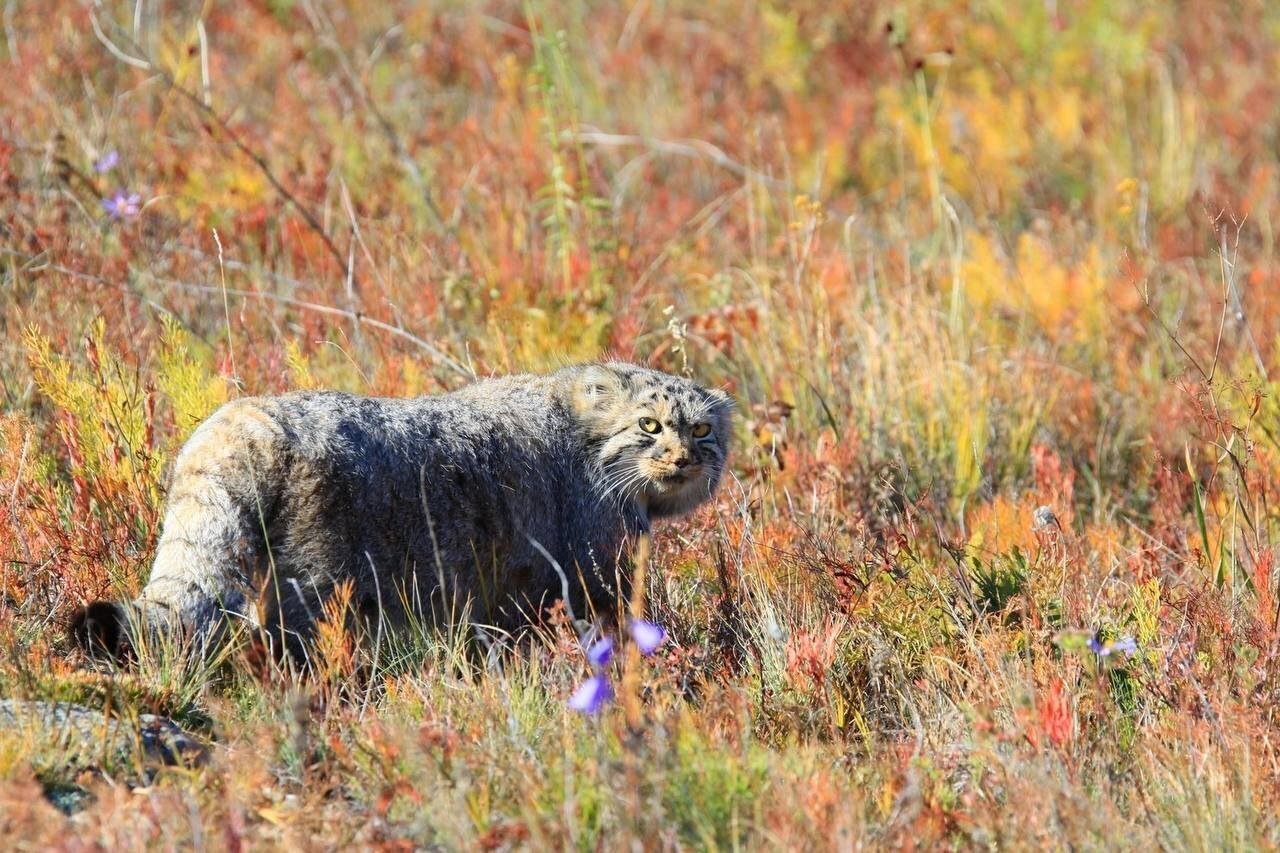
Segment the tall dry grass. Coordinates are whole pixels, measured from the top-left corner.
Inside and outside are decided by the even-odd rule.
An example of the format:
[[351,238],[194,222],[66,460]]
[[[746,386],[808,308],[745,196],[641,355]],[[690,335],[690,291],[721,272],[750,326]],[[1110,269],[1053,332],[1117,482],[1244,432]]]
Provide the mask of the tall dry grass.
[[[1277,844],[1277,598],[1272,491],[1280,465],[1275,381],[1280,323],[1274,232],[1280,19],[1272,4],[987,3],[528,3],[362,4],[283,0],[221,7],[118,2],[3,5],[0,16],[0,562],[0,693],[169,713],[221,742],[209,766],[139,778],[139,767],[84,773],[18,739],[0,739],[0,823],[7,838],[38,844],[518,847],[1263,847]],[[542,368],[610,352],[728,387],[740,401],[733,474],[713,506],[660,530],[648,585],[649,614],[670,636],[654,657],[619,656],[620,702],[589,719],[564,704],[590,670],[572,624],[555,614],[530,644],[490,653],[466,631],[420,627],[377,648],[348,630],[340,598],[330,604],[314,676],[300,681],[246,650],[210,669],[161,648],[132,673],[87,673],[61,637],[66,616],[85,599],[138,589],[155,543],[168,461],[200,418],[229,397],[320,385],[371,394],[432,394],[489,373]],[[40,793],[88,791],[74,817],[61,816]]]

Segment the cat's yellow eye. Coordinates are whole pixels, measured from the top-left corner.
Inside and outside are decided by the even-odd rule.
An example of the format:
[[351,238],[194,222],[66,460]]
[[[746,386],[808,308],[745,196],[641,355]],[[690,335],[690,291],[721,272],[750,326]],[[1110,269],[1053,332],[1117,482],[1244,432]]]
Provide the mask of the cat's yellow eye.
[[712,429],[710,423],[698,423],[692,429],[692,433],[695,438],[705,438],[710,434]]
[[662,431],[662,425],[655,419],[648,417],[642,417],[639,421],[639,425],[642,431],[649,434],[656,434]]

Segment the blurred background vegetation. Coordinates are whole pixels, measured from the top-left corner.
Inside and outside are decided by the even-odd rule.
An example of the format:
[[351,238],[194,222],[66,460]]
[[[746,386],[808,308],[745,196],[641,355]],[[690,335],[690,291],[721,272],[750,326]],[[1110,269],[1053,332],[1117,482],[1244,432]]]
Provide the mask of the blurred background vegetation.
[[[93,794],[75,827],[104,843],[440,844],[449,847],[883,845],[1252,847],[1277,844],[1277,604],[1272,493],[1280,468],[1277,384],[1280,290],[1274,243],[1280,120],[1280,7],[1263,1],[1158,3],[1090,0],[736,3],[641,0],[629,3],[9,2],[0,7],[0,620],[5,694],[102,701],[99,682],[63,644],[60,626],[84,599],[137,590],[155,544],[167,462],[199,419],[231,397],[321,386],[368,394],[436,394],[481,376],[619,355],[726,387],[740,402],[733,476],[714,507],[660,532],[650,606],[673,639],[641,672],[644,719],[578,719],[562,703],[587,666],[571,632],[557,624],[494,670],[469,658],[464,639],[422,632],[368,677],[368,649],[334,629],[322,677],[278,684],[239,660],[217,674],[144,670],[118,706],[219,719],[220,757],[202,770],[163,773],[137,795],[105,773],[72,772],[0,737],[0,808],[10,834],[59,839],[66,828],[31,791],[72,784]],[[1098,653],[1123,636],[1138,653]]]

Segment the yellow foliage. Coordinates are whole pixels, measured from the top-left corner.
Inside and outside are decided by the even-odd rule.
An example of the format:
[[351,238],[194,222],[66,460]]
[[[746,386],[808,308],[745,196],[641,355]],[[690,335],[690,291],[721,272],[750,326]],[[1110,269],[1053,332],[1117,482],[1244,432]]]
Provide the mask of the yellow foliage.
[[105,346],[105,321],[101,317],[93,323],[86,341],[89,365],[75,366],[71,359],[54,352],[52,343],[33,325],[23,332],[23,341],[37,388],[66,416],[60,420],[60,430],[78,458],[73,459],[73,467],[88,480],[119,484],[140,489],[155,499],[161,457],[153,449],[153,423],[150,400],[135,368],[126,364]]
[[[947,191],[968,199],[984,198],[992,204],[1020,190],[1024,179],[1024,169],[1032,158],[1033,144],[1030,129],[1033,123],[1029,97],[1024,91],[995,92],[987,71],[979,69],[967,73],[957,86],[943,90],[931,87],[927,100],[918,88],[911,93],[900,86],[885,86],[876,91],[877,102],[885,123],[900,131],[903,148],[911,160],[901,165],[929,172],[936,170]],[[1050,123],[1051,133],[1069,140],[1078,129],[1079,114],[1071,112],[1078,99],[1064,98]],[[862,151],[864,171],[878,171],[873,163],[884,140],[872,137]]]
[[[151,507],[159,504],[159,476],[168,455],[166,446],[177,447],[195,425],[227,399],[227,384],[213,372],[210,352],[199,353],[191,339],[175,321],[165,319],[153,386],[137,368],[107,346],[105,323],[100,317],[91,327],[84,344],[84,363],[55,351],[52,342],[34,326],[24,330],[23,341],[35,383],[43,395],[59,411],[58,430],[70,454],[70,470],[85,499],[103,505],[142,501]],[[156,391],[171,404],[176,430],[168,443],[158,434],[155,412]]]
[[1112,191],[1116,198],[1115,213],[1122,217],[1132,214],[1134,202],[1137,197],[1140,186],[1137,180],[1131,177],[1127,177],[1118,182]]
[[1049,137],[1062,149],[1068,149],[1078,144],[1082,138],[1083,100],[1080,90],[1075,87],[1053,87],[1034,90],[1034,99],[1038,116]]
[[1099,333],[1106,318],[1106,279],[1097,245],[1091,245],[1083,260],[1066,266],[1057,259],[1049,242],[1026,231],[1018,239],[1012,270],[1000,257],[993,239],[981,234],[970,235],[967,239],[967,257],[962,266],[965,293],[973,307],[980,312],[996,311],[1016,316],[1029,315],[1041,329],[1051,336],[1064,335],[1070,339],[1083,340]]
[[195,27],[190,27],[184,34],[168,33],[162,39],[157,51],[156,61],[160,68],[165,69],[173,79],[174,85],[189,89],[195,89],[200,85],[201,69],[200,36]]
[[988,407],[982,404],[982,389],[962,379],[948,383],[945,389],[947,416],[954,431],[952,454],[953,464],[953,493],[961,502],[977,490],[981,483],[989,435]]
[[[558,369],[566,364],[590,360],[599,356],[610,317],[605,313],[583,308],[576,314],[569,312],[556,314],[537,307],[531,307],[509,312],[495,312],[489,323],[493,339],[501,344],[501,361],[508,369],[537,371]],[[576,330],[573,336],[562,335],[567,323]]]
[[1162,584],[1160,579],[1154,577],[1132,588],[1130,595],[1130,615],[1134,624],[1134,635],[1141,649],[1148,650],[1157,645],[1160,606],[1162,598]]
[[1004,495],[998,495],[989,502],[979,505],[967,513],[966,524],[969,530],[968,544],[971,550],[1000,554],[1009,553],[1015,547],[1028,554],[1034,551],[1037,542],[1031,528],[1035,502],[1026,499],[1016,500]]
[[403,358],[400,363],[400,390],[403,394],[413,396],[428,393],[427,378],[420,363],[413,358]]
[[798,31],[797,13],[793,10],[782,11],[769,4],[761,9],[764,40],[760,76],[781,91],[791,94],[803,92],[805,87],[805,71],[808,59],[808,50]]
[[[926,123],[923,119],[918,98],[897,86],[882,86],[876,93],[879,109],[885,124],[898,130],[902,146],[910,161],[896,165],[929,173],[935,171],[944,178],[950,190],[966,196],[972,191],[974,183],[969,162],[953,142],[951,124],[943,120],[939,111],[933,109],[931,122]],[[885,155],[882,150],[885,140],[877,136],[868,138],[861,151],[863,172],[869,175],[885,172],[886,163],[876,163]]]
[[267,201],[270,195],[270,186],[254,164],[233,162],[216,169],[191,169],[180,192],[175,194],[173,201],[177,212],[184,217],[191,217],[201,210],[213,211],[217,214],[243,211]]
[[211,353],[206,347],[198,351],[195,342],[174,319],[165,316],[162,336],[162,344],[157,366],[157,385],[170,403],[176,430],[175,445],[180,445],[195,427],[229,398],[227,382],[214,372]]
[[309,359],[302,351],[296,340],[288,340],[285,346],[285,356],[290,378],[290,383],[293,388],[304,390],[311,390],[321,387],[321,383],[314,376]]
[[[1031,152],[1031,139],[1028,129],[1029,110],[1026,93],[1020,90],[997,93],[993,91],[990,78],[985,70],[976,70],[967,75],[968,92],[958,96],[951,123],[966,129],[971,160],[951,159],[945,175],[948,183],[957,185],[975,178],[983,189],[993,189],[1002,195],[1019,190],[1023,179],[1021,168]],[[962,145],[966,140],[962,137],[955,140]]]

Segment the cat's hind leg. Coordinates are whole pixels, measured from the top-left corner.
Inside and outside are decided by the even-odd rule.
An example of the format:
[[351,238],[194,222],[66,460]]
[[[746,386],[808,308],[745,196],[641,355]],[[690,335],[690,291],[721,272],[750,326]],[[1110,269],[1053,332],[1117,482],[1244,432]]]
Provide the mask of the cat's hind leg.
[[284,479],[288,474],[288,443],[286,433],[255,398],[227,403],[196,429],[176,459],[161,534],[149,580],[142,592],[132,603],[93,602],[73,622],[71,633],[76,643],[91,653],[122,659],[134,656],[140,644],[155,640],[179,641],[202,655],[221,640],[230,624],[239,621],[255,627],[259,617],[255,605],[264,581],[263,574],[273,569],[268,532]]

